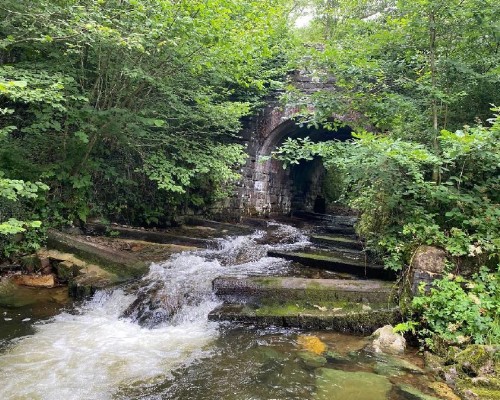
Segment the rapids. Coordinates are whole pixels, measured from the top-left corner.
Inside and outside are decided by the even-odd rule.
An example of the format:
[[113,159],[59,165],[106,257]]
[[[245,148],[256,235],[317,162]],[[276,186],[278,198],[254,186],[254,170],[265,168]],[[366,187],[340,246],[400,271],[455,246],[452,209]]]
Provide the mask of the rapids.
[[164,262],[152,264],[149,272],[134,289],[127,287],[97,292],[93,298],[70,312],[64,312],[45,322],[35,324],[35,334],[12,340],[0,356],[0,399],[76,400],[89,399],[98,400],[113,399],[120,388],[138,385],[153,385],[171,375],[176,368],[184,367],[210,353],[210,346],[220,335],[219,324],[208,321],[208,313],[219,304],[211,290],[211,281],[219,275],[264,275],[286,270],[289,262],[265,256],[268,249],[293,249],[307,244],[307,239],[298,229],[271,222],[268,231],[258,231],[251,235],[219,239],[216,248],[177,254]]

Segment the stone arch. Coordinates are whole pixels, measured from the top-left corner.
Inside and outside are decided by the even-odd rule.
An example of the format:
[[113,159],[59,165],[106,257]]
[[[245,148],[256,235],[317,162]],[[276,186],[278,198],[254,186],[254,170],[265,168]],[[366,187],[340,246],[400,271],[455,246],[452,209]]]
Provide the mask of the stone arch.
[[[286,214],[293,210],[294,196],[298,195],[298,186],[302,187],[302,207],[314,209],[314,192],[309,186],[309,182],[316,184],[321,181],[321,173],[322,164],[316,160],[312,163],[304,163],[296,168],[283,169],[281,163],[276,160],[258,161],[263,156],[267,156],[288,137],[296,138],[310,136],[313,141],[322,141],[332,139],[346,140],[351,138],[351,131],[349,127],[339,129],[334,133],[321,129],[310,129],[298,126],[293,118],[300,111],[298,107],[291,105],[282,106],[274,96],[267,99],[267,105],[257,114],[244,121],[244,128],[241,133],[242,141],[247,146],[248,161],[241,171],[242,178],[232,197],[227,199],[224,205],[216,213],[222,211],[221,218],[227,219],[238,218],[245,215],[259,215]],[[295,86],[298,90],[306,95],[325,90],[335,90],[334,78],[326,76],[322,82],[314,79],[305,71],[294,71],[289,76],[289,83]],[[331,117],[348,125],[354,121],[359,121],[359,115],[354,111],[343,115],[335,115]],[[302,173],[303,182],[299,185],[298,180]],[[312,104],[310,111],[314,111]]]
[[293,118],[297,110],[290,108],[281,109],[275,106],[263,114],[249,136],[248,149],[250,157],[249,162],[243,170],[245,178],[239,194],[241,214],[252,215],[261,215],[284,214],[290,213],[299,204],[299,208],[314,210],[317,196],[321,190],[322,179],[326,173],[320,161],[304,162],[295,167],[283,169],[282,163],[277,160],[271,159],[260,161],[262,156],[268,156],[289,137],[296,138],[309,136],[313,141],[322,141],[334,139],[346,140],[351,137],[351,129],[347,127],[334,131],[323,129],[309,128],[297,125]]

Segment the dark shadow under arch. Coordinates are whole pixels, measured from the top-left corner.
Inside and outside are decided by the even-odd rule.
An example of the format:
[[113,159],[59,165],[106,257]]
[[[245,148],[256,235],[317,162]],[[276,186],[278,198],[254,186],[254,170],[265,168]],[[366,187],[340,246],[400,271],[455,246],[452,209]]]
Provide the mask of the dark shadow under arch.
[[[303,210],[321,212],[325,212],[328,206],[323,190],[323,182],[326,175],[326,171],[320,159],[316,158],[310,161],[303,161],[297,165],[283,169],[281,162],[273,159],[256,163],[254,185],[257,199],[256,208],[262,214],[288,213],[295,210]],[[312,128],[298,125],[291,119],[284,121],[269,133],[260,147],[257,158],[268,156],[288,138],[303,138],[308,137],[314,142],[319,142],[331,140],[337,140],[344,141],[352,139],[352,129],[347,126],[341,127],[334,131],[321,128]]]

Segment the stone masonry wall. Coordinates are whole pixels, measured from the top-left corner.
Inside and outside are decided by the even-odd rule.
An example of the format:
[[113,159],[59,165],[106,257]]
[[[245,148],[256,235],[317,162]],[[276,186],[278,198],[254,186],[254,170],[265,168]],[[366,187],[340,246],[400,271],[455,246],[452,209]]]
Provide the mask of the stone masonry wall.
[[[279,92],[274,97],[270,97],[267,102],[267,106],[258,113],[247,120],[241,133],[242,139],[247,148],[248,160],[241,170],[242,177],[233,195],[224,202],[214,213],[219,219],[237,219],[243,216],[267,216],[275,214],[286,214],[291,211],[293,198],[293,181],[289,168],[283,169],[282,164],[276,160],[260,161],[261,156],[267,156],[288,137],[297,132],[299,128],[292,119],[299,110],[296,106],[281,105],[277,99]],[[334,83],[331,79],[320,82],[303,71],[297,71],[289,75],[290,82],[306,94],[321,90],[334,90]]]

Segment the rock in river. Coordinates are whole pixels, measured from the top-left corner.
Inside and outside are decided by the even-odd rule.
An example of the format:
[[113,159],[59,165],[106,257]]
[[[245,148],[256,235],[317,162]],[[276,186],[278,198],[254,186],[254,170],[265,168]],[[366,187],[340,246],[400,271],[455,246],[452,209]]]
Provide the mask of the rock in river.
[[406,345],[406,341],[402,335],[394,333],[392,325],[385,325],[385,326],[376,330],[372,335],[373,342],[368,345],[367,349],[376,353],[381,353],[392,354],[396,355],[404,353]]

